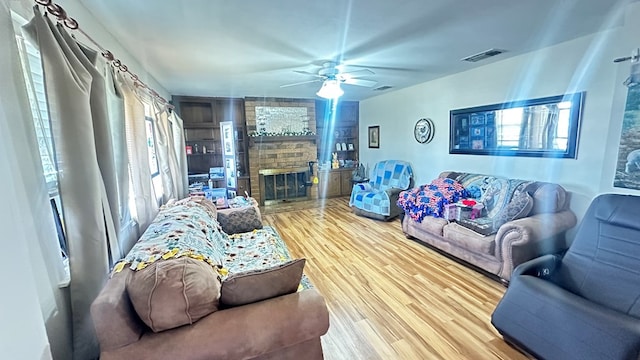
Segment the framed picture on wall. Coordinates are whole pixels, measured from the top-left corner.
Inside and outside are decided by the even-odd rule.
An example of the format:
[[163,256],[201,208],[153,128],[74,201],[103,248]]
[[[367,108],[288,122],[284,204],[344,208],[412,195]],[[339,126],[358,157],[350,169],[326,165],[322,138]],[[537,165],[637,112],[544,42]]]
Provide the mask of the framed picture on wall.
[[379,148],[379,135],[380,127],[378,126],[369,126],[368,129],[368,147],[371,148]]

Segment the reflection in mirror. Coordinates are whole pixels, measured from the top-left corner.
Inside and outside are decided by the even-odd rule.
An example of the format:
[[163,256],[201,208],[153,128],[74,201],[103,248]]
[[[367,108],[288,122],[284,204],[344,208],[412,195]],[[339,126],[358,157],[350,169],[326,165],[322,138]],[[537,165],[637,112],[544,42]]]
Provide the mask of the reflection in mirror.
[[580,115],[584,93],[577,93],[564,95],[454,110],[450,111],[450,154],[469,154],[492,155],[548,157],[575,158]]

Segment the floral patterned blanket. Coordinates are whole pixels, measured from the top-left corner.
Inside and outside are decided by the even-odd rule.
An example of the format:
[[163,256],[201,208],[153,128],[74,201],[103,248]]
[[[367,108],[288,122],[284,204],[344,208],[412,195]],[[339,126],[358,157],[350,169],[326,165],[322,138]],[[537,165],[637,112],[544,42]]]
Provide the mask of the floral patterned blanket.
[[[285,243],[275,229],[269,226],[251,232],[228,235],[223,232],[216,218],[215,206],[206,200],[189,198],[164,206],[149,227],[127,255],[114,266],[113,273],[119,272],[127,265],[133,270],[141,270],[156,261],[186,256],[206,262],[217,270],[222,280],[231,274],[252,270],[269,268],[283,263],[292,259]],[[307,277],[303,275],[299,291],[312,287]]]
[[397,201],[397,205],[403,209],[406,214],[419,223],[427,216],[442,217],[443,209],[445,204],[454,203],[469,196],[468,192],[461,184],[454,180],[447,178],[437,178],[429,184],[424,185],[401,192]]
[[199,260],[205,261],[223,273],[222,268],[224,256],[223,247],[228,237],[222,230],[216,219],[215,206],[210,206],[208,201],[188,198],[164,206],[154,220],[126,256],[114,266],[114,274],[120,271],[127,265],[133,270],[140,270],[152,263],[161,259],[168,259],[186,256]]
[[[287,247],[283,240],[276,230],[270,226],[265,226],[261,229],[258,229],[251,232],[229,235],[224,248],[225,257],[224,262],[224,266],[228,271],[228,275],[252,270],[269,268],[283,263],[292,259]],[[312,287],[307,277],[303,275],[300,289],[306,289]]]

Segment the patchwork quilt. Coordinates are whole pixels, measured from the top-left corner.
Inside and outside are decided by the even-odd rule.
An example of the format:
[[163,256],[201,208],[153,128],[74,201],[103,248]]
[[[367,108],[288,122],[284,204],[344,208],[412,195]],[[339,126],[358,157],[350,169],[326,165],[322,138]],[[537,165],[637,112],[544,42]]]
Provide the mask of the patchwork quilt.
[[388,160],[376,163],[370,174],[370,179],[369,183],[355,184],[352,189],[350,201],[349,205],[364,210],[374,213],[384,215],[390,215],[390,206],[392,205],[388,194],[386,190],[391,189],[406,189],[410,186],[412,174],[412,168],[407,162],[395,160]]

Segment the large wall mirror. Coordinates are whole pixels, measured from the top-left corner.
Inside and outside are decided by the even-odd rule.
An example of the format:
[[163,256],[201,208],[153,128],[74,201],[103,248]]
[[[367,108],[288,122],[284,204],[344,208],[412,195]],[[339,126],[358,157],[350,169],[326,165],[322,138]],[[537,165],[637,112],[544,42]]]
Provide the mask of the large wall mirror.
[[450,111],[450,154],[466,154],[570,158],[575,158],[582,105],[584,100],[584,92],[570,94],[461,109]]

